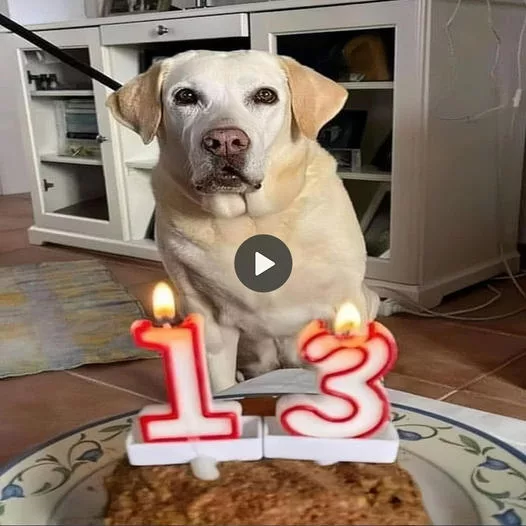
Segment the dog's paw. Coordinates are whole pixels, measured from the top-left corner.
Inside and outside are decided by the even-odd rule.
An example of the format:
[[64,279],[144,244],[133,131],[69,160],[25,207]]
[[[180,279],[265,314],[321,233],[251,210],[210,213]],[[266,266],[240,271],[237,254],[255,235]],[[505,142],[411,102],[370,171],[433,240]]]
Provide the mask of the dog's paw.
[[241,371],[239,370],[237,370],[236,373],[236,381],[239,383],[241,383],[245,381],[245,377]]

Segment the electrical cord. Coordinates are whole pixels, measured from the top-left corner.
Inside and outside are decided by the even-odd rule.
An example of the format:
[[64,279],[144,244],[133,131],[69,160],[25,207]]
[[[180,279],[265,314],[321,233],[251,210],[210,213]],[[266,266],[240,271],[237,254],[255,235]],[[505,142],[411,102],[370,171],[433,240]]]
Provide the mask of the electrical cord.
[[[460,311],[454,311],[451,313],[440,312],[432,309],[428,309],[420,305],[404,294],[394,290],[392,291],[404,298],[404,301],[419,310],[412,310],[404,305],[400,304],[392,306],[392,313],[406,313],[420,317],[429,318],[442,318],[450,320],[475,322],[499,320],[513,316],[526,311],[526,305],[509,312],[502,314],[490,316],[471,317],[469,316],[459,316],[458,313],[463,312],[470,312],[483,309],[500,298],[502,293],[490,286],[487,287],[494,292],[499,292],[498,296],[496,295],[488,301],[481,305]],[[382,287],[386,290],[391,290],[384,287]]]
[[[490,279],[493,281],[497,281],[514,279],[512,277],[506,274],[507,275],[500,276],[496,276]],[[526,271],[525,271],[521,269],[519,273],[512,275],[516,278],[521,278],[526,276]]]
[[[447,39],[450,62],[450,86],[445,96],[437,102],[436,107],[443,100],[447,98],[453,93],[458,74],[457,60],[452,32],[452,26],[460,10],[463,0],[457,0],[454,10],[445,25],[445,31]],[[486,0],[488,25],[496,41],[495,54],[491,70],[490,71],[490,76],[496,85],[496,73],[500,58],[501,44],[501,38],[494,25],[491,0]],[[508,105],[504,102],[496,106],[484,110],[473,115],[466,115],[458,117],[439,116],[439,120],[452,121],[456,121],[473,122],[495,112],[505,109]]]
[[[521,64],[522,53],[524,37],[526,32],[526,14],[523,19],[523,23],[520,32],[516,57],[517,75],[517,87],[512,102],[512,116],[510,126],[510,135],[512,135],[515,127],[516,115],[522,98],[523,84],[523,76]],[[526,8],[526,0],[523,0],[524,7]]]

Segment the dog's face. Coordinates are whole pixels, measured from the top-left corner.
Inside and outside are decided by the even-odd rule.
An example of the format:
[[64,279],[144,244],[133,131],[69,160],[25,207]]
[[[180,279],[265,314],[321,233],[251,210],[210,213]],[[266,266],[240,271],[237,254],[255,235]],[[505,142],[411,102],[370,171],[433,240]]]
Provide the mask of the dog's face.
[[253,192],[261,188],[264,179],[267,155],[287,118],[290,103],[287,78],[274,56],[263,54],[255,61],[249,53],[202,53],[176,67],[171,67],[164,81],[162,98],[164,110],[163,118],[166,148],[173,147],[185,156],[190,168],[188,175],[193,191],[200,194]]
[[226,207],[212,205],[219,200],[234,202],[236,206],[227,208],[236,212],[216,215],[238,215],[247,211],[247,202],[254,202],[253,208],[270,211],[271,193],[278,194],[279,190],[271,180],[278,155],[282,164],[287,162],[283,155],[293,158],[295,149],[302,140],[315,139],[320,128],[338,112],[347,97],[347,92],[337,84],[290,59],[258,51],[219,52],[203,51],[190,51],[154,64],[147,72],[133,79],[109,98],[108,105],[118,120],[138,132],[146,144],[158,135],[163,165],[191,197],[213,212]]

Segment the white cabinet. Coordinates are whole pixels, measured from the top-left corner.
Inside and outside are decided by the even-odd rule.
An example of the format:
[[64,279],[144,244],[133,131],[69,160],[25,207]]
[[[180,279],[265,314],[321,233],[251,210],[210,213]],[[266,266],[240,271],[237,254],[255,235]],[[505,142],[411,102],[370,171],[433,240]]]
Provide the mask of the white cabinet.
[[[418,242],[417,227],[411,219],[415,208],[407,206],[407,202],[418,199],[418,180],[414,177],[415,165],[418,160],[418,128],[413,120],[420,114],[421,73],[417,59],[418,35],[414,0],[399,0],[398,1],[298,10],[288,16],[276,12],[252,15],[252,47],[282,54],[302,54],[299,59],[305,63],[304,49],[309,46],[308,53],[313,59],[314,67],[329,60],[331,46],[337,49],[357,36],[380,36],[385,43],[383,50],[392,64],[389,81],[377,82],[351,82],[336,71],[331,77],[349,87],[349,99],[345,109],[368,112],[362,143],[362,159],[367,166],[392,130],[393,134],[392,168],[382,177],[375,168],[352,172],[342,169],[341,173],[353,201],[358,201],[352,193],[358,194],[366,203],[355,203],[363,228],[367,231],[382,199],[391,200],[387,210],[390,214],[390,226],[385,231],[389,237],[380,253],[389,256],[369,258],[368,277],[376,279],[416,284],[418,277],[418,266],[415,260],[408,260],[407,253],[416,253]],[[350,113],[350,126],[354,124]],[[313,55],[321,55],[317,61]],[[411,195],[406,192],[410,187]],[[324,72],[330,75],[330,69]]]
[[[486,3],[464,2],[461,16],[454,26],[455,59],[464,59],[453,76],[446,25],[454,7],[449,2],[398,0],[296,10],[286,14],[281,11],[251,14],[251,47],[293,56],[340,82],[350,90],[346,110],[359,110],[367,112],[367,123],[359,146],[365,163],[370,163],[388,132],[392,129],[391,164],[387,173],[363,168],[357,172],[341,169],[341,175],[361,221],[369,254],[367,276],[370,283],[386,296],[397,297],[401,294],[427,306],[437,305],[444,295],[489,277],[503,269],[500,250],[513,268],[518,268],[518,255],[516,251],[518,202],[520,187],[521,161],[515,156],[524,146],[524,124],[519,124],[505,146],[515,155],[507,160],[499,159],[499,128],[505,115],[498,111],[473,119],[463,118],[499,104],[489,74],[495,54],[495,40],[488,28]],[[390,76],[387,82],[349,82],[348,72],[329,67],[334,56],[353,40],[365,36],[382,42]],[[501,52],[512,56],[523,18],[519,17],[520,6],[500,2],[493,10],[495,25],[501,36]],[[509,63],[502,62],[498,71],[509,87],[513,85],[513,72]],[[511,204],[504,220],[495,216],[496,200]],[[500,164],[505,173],[499,196],[496,191]]]
[[[107,89],[13,34],[9,36],[12,49],[10,69],[19,88],[19,103],[25,114],[22,122],[26,157],[31,161],[25,165],[31,171],[32,195],[35,223],[38,227],[112,239],[122,239],[125,234],[121,214],[121,196],[117,175],[119,168],[115,161],[112,129],[105,103]],[[98,28],[84,28],[75,30],[45,31],[42,36],[82,61],[98,69],[104,69]]]
[[[341,83],[350,93],[345,109],[318,138],[338,158],[340,175],[358,213],[369,253],[367,279],[383,296],[396,297],[401,294],[429,307],[438,304],[443,296],[502,272],[504,257],[513,269],[518,268],[517,237],[526,118],[523,101],[515,95],[519,84],[517,57],[524,72],[526,53],[516,55],[525,9],[521,1],[493,0],[490,25],[486,1],[464,0],[459,8],[450,0],[390,0],[373,2],[356,0],[285,0],[128,17],[88,21],[90,27],[48,28],[41,35],[122,83],[144,70],[154,59],[193,49],[229,50],[249,47],[290,55]],[[34,242],[53,242],[158,260],[158,252],[148,234],[154,206],[149,177],[158,155],[157,144],[143,145],[138,136],[110,118],[104,102],[110,90],[79,75],[12,34],[0,34],[0,57],[7,73],[2,86],[9,91],[4,98],[16,105],[16,133],[3,164],[30,174],[35,215],[29,238]],[[27,70],[34,75],[55,73],[62,85],[58,91],[38,90],[28,83]],[[92,142],[76,153],[68,150],[68,132]],[[80,129],[70,129],[65,115],[77,114]],[[89,153],[93,141],[93,107],[96,124],[95,149]],[[377,50],[365,61],[367,47]],[[11,125],[4,122],[0,128],[4,135]]]

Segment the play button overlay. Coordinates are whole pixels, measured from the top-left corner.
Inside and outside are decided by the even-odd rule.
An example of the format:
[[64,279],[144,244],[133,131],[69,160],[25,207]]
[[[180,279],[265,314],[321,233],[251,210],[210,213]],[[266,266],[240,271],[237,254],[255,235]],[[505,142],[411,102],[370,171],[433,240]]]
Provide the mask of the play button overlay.
[[276,263],[263,255],[259,252],[255,252],[255,276],[258,276],[275,266]]
[[237,277],[246,287],[256,292],[270,292],[278,289],[287,281],[290,276],[293,266],[291,253],[288,248],[281,240],[274,236],[261,234],[253,236],[241,244],[236,253],[234,265]]

